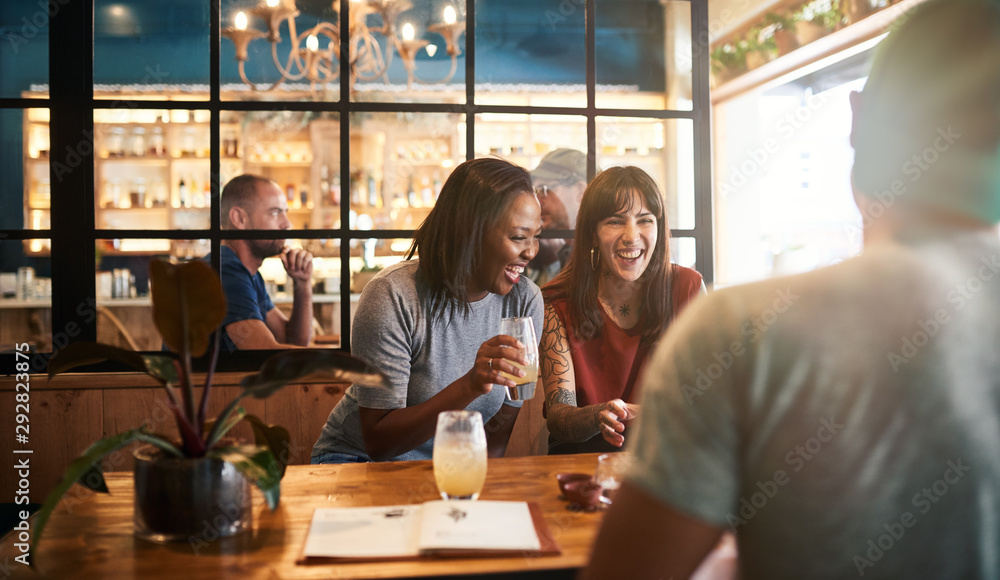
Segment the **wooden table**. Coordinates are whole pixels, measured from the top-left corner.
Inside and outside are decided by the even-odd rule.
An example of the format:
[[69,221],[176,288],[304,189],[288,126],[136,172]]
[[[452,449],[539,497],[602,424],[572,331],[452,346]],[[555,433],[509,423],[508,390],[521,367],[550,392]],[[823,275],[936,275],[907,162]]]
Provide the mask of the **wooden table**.
[[[430,461],[289,467],[282,484],[281,505],[273,512],[268,510],[261,495],[255,491],[254,532],[208,545],[185,543],[158,545],[135,538],[132,532],[132,473],[107,473],[110,495],[94,494],[76,485],[51,518],[35,560],[44,577],[67,578],[177,578],[182,580],[240,578],[342,578],[346,579],[457,576],[479,574],[533,578],[571,577],[587,560],[602,514],[569,511],[565,500],[560,499],[555,473],[578,471],[593,473],[597,454],[490,459],[482,499],[538,502],[548,524],[563,553],[557,556],[432,559],[370,563],[296,565],[313,512],[317,507],[394,505],[439,499]],[[15,578],[39,578],[34,572],[15,562],[14,538],[8,534],[0,545],[0,561]]]

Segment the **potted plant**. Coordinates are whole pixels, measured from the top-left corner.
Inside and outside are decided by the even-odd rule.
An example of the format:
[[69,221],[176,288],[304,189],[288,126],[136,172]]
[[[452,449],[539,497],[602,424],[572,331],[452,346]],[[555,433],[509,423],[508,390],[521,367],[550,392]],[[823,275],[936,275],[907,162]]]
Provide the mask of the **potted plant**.
[[796,23],[796,34],[799,45],[803,46],[818,39],[839,27],[842,23],[844,17],[839,8],[839,0],[812,0],[803,5],[794,15]]
[[777,55],[782,56],[791,52],[799,47],[798,41],[795,32],[795,20],[790,16],[785,13],[768,12],[765,16],[765,25],[773,31],[773,36],[777,50]]
[[[54,354],[48,365],[49,377],[82,365],[114,360],[147,374],[162,384],[180,434],[179,442],[140,427],[97,441],[70,464],[62,480],[49,495],[36,517],[31,552],[33,556],[50,514],[66,491],[77,481],[94,491],[107,492],[99,461],[109,453],[138,440],[148,445],[135,452],[135,534],[156,541],[198,538],[209,522],[214,536],[232,535],[250,528],[249,481],[262,491],[271,510],[278,505],[289,444],[288,431],[247,414],[239,404],[245,397],[266,398],[292,381],[317,373],[327,373],[337,380],[384,387],[384,377],[380,372],[348,354],[330,350],[315,351],[305,350],[284,351],[269,358],[257,373],[241,379],[241,391],[214,420],[206,417],[219,345],[217,329],[226,311],[225,298],[218,275],[206,262],[196,261],[175,265],[159,259],[150,264],[154,321],[165,345],[173,352],[143,354],[102,344],[83,342],[71,344]],[[195,400],[191,359],[206,354],[214,333],[215,337],[200,402]],[[253,426],[255,443],[240,444],[224,439],[227,432],[243,419]]]
[[751,70],[769,62],[774,59],[777,54],[777,46],[772,32],[766,28],[754,27],[749,31],[741,42],[744,43],[745,56],[747,69]]
[[747,71],[746,66],[745,46],[738,42],[736,43],[726,43],[716,47],[710,54],[711,66],[714,75],[718,84],[726,82]]

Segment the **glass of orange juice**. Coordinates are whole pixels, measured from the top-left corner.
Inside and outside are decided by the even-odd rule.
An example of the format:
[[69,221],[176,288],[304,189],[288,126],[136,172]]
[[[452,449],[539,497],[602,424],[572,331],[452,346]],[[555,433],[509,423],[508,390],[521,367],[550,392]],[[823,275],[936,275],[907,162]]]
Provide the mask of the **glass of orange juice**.
[[507,360],[511,364],[525,371],[525,376],[519,377],[504,372],[500,374],[514,381],[516,385],[515,389],[508,388],[508,395],[511,400],[525,400],[533,398],[538,375],[538,343],[535,336],[533,320],[531,317],[515,317],[501,319],[499,334],[511,336],[517,339],[525,345],[524,354],[528,362],[526,366]]
[[487,450],[486,437],[481,414],[475,411],[463,411],[442,411],[438,416],[433,451],[433,467],[436,484],[443,499],[477,499],[485,481],[487,465]]

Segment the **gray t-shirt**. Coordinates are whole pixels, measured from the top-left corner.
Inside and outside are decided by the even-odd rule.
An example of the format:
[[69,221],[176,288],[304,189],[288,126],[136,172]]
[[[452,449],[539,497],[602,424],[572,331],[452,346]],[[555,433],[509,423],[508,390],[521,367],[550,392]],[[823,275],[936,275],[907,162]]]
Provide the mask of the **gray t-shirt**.
[[679,510],[737,533],[743,578],[1000,578],[1000,241],[991,233],[947,239],[931,236],[885,243],[841,264],[806,274],[722,290],[694,303],[673,325],[651,358],[633,450],[637,457],[630,478],[651,494]]
[[[376,365],[384,371],[393,389],[388,390],[352,385],[330,415],[312,452],[312,457],[335,452],[367,458],[360,424],[359,407],[382,409],[397,409],[422,403],[468,372],[482,343],[498,334],[500,321],[503,317],[530,316],[534,321],[536,336],[540,336],[544,314],[542,298],[538,286],[523,276],[506,297],[491,293],[481,300],[471,303],[471,311],[467,317],[459,310],[430,318],[430,301],[417,284],[418,261],[410,260],[385,268],[364,288],[352,326],[352,354]],[[476,399],[466,409],[481,412],[485,424],[505,402],[505,388],[495,387],[492,392]],[[411,451],[392,460],[431,459],[433,447],[433,438]],[[509,405],[520,406],[521,402],[506,401]]]

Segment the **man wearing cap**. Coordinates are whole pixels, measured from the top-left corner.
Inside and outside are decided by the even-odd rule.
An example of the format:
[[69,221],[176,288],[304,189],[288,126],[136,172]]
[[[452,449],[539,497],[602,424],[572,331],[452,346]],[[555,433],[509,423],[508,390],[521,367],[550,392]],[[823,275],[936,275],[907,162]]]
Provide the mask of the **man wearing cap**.
[[[537,167],[531,172],[533,184],[541,206],[542,229],[571,230],[575,228],[576,218],[583,195],[587,185],[587,160],[585,154],[576,150],[563,148],[554,150],[544,156]],[[573,239],[545,238],[540,241],[538,253],[525,270],[525,274],[540,286],[544,284],[558,273],[570,257]]]
[[916,8],[880,45],[863,92],[852,94],[854,164],[851,178],[864,229],[864,253],[839,264],[799,275],[723,289],[692,303],[661,340],[645,372],[643,410],[631,450],[635,460],[602,524],[585,578],[687,578],[726,530],[736,531],[740,578],[914,578],[959,579],[1000,578],[1000,238],[1000,0],[930,0]]

